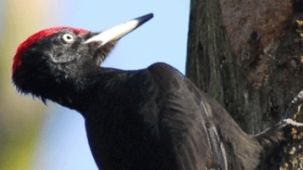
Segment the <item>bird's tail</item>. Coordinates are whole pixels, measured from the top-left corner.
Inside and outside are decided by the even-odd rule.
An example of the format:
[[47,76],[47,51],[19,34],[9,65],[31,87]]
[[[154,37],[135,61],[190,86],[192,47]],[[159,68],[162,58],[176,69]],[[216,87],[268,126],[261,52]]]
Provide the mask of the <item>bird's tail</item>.
[[261,133],[254,136],[255,139],[259,142],[262,147],[264,152],[261,155],[262,162],[260,166],[264,166],[262,167],[258,169],[265,169],[273,165],[277,165],[277,162],[280,162],[279,167],[275,167],[274,169],[297,169],[303,166],[303,122],[303,104],[303,90],[291,101],[284,115],[284,119],[279,122],[272,127],[266,130]]

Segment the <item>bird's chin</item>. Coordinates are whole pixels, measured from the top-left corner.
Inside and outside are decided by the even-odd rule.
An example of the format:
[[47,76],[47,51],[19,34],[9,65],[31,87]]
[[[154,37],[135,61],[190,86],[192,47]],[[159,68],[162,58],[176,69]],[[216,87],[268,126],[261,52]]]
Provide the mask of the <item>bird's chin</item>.
[[108,56],[109,54],[116,44],[117,41],[113,41],[111,42],[110,42],[103,46],[99,47],[98,48],[96,51],[95,56],[96,60],[96,64],[99,66],[103,63]]
[[102,57],[97,57],[96,60],[96,65],[98,66],[102,65],[100,64],[106,59],[101,59],[104,57],[100,56]]

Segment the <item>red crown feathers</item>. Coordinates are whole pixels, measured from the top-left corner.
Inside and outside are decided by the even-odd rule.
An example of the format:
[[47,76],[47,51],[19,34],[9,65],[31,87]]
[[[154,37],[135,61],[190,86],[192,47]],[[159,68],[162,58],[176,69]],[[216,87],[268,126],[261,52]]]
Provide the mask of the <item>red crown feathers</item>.
[[67,29],[71,30],[76,34],[89,32],[87,30],[79,28],[76,28],[64,26],[59,26],[61,27],[53,27],[41,30],[35,33],[29,37],[21,43],[20,43],[18,47],[15,55],[13,61],[13,63],[12,68],[13,74],[16,70],[22,63],[21,57],[22,53],[34,43],[44,38],[45,37],[50,36],[62,30]]

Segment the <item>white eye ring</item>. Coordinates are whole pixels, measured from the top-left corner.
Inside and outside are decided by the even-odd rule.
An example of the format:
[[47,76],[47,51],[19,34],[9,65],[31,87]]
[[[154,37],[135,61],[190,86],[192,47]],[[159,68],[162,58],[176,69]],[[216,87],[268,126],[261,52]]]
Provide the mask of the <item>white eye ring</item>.
[[74,42],[74,36],[72,34],[68,33],[67,33],[63,35],[62,38],[66,43],[70,43]]

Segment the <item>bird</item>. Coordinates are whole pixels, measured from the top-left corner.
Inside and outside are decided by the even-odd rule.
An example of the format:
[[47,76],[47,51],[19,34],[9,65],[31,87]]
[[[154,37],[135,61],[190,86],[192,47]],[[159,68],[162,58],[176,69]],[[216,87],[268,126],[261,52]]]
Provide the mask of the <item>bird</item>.
[[150,13],[122,23],[100,32],[93,32],[86,29],[67,26],[58,26],[44,29],[35,33],[20,43],[13,58],[12,71],[12,80],[19,92],[25,94],[29,94],[45,102],[49,100],[71,109],[78,111],[84,117],[87,136],[91,151],[98,168],[106,170],[203,170],[207,169],[234,170],[249,170],[258,169],[267,158],[265,153],[279,145],[285,138],[283,127],[290,122],[279,122],[276,126],[257,135],[250,135],[243,131],[224,108],[207,94],[196,87],[193,82],[176,69],[168,64],[161,62],[154,63],[144,69],[132,70],[125,70],[102,66],[103,61],[107,58],[112,50],[121,38],[153,18],[154,14]]

